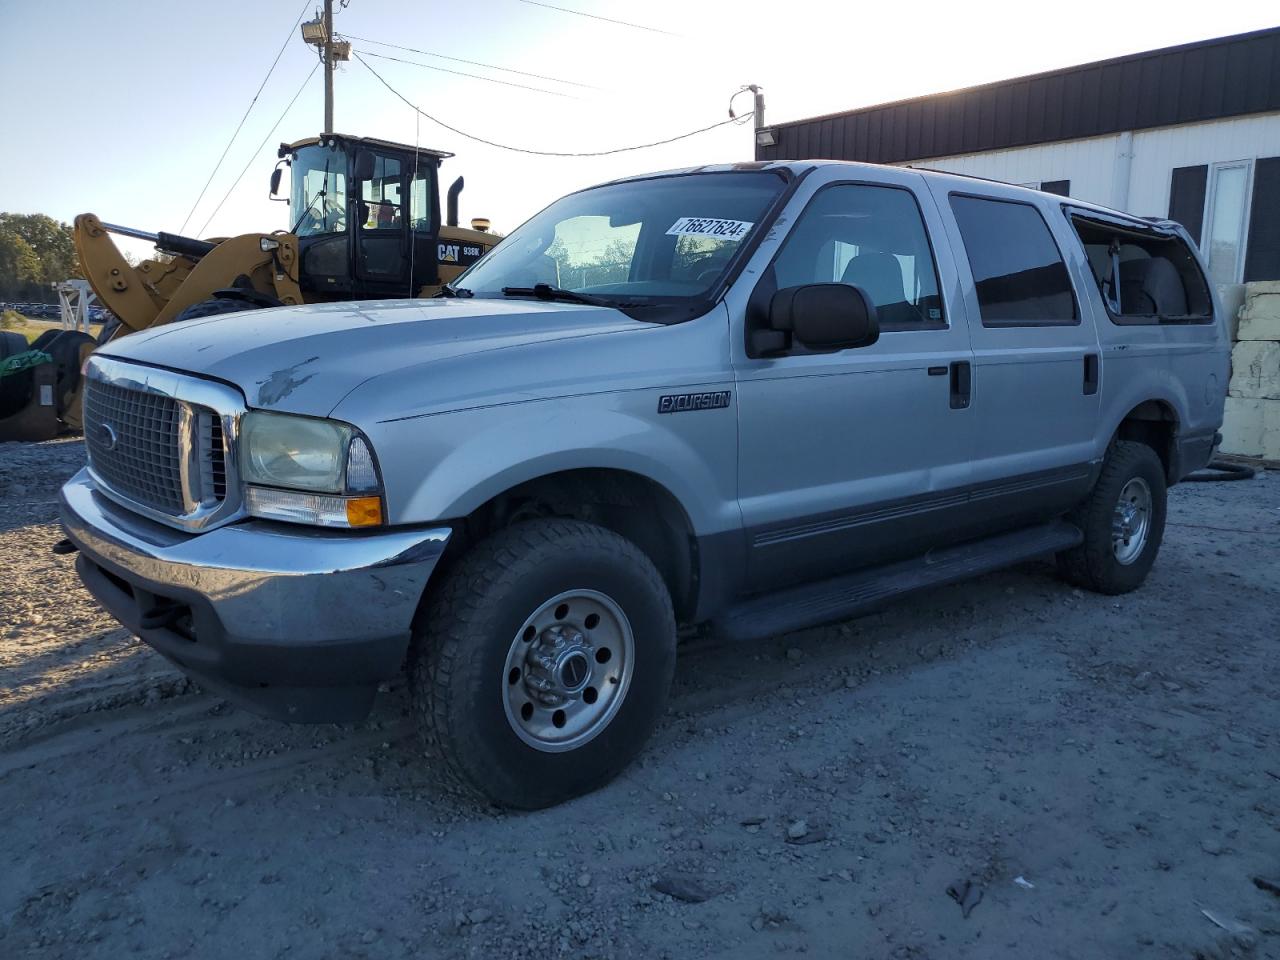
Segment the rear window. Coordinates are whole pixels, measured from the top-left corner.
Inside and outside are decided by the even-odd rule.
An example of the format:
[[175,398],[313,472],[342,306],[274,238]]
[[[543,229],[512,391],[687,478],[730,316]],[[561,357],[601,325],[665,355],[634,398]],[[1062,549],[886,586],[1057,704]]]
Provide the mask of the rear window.
[[1073,324],[1078,322],[1075,301],[1068,272],[1059,250],[1041,214],[1034,206],[1020,202],[953,194],[950,199],[961,233],[975,284],[983,326],[1027,326]]
[[1177,236],[1149,234],[1079,217],[1073,217],[1072,221],[1086,253],[1094,279],[1111,318],[1117,324],[1212,323],[1212,301],[1204,275],[1185,241]]

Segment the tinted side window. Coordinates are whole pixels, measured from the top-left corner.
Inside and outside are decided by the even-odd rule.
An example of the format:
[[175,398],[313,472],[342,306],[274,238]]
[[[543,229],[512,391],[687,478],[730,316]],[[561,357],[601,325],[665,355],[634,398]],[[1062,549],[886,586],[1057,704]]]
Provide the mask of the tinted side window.
[[803,211],[773,266],[778,288],[817,283],[845,283],[862,287],[875,305],[882,330],[944,328],[945,319],[932,252],[918,205],[911,192],[903,188],[841,183],[821,190]]
[[1030,204],[952,194],[951,205],[959,225],[975,284],[982,323],[987,326],[1072,324],[1078,322],[1075,301],[1068,272],[1059,250],[1040,212]]

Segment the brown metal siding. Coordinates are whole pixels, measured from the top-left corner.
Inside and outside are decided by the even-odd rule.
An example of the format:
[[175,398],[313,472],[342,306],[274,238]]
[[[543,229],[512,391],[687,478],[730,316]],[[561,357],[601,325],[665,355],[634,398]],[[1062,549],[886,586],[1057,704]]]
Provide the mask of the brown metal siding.
[[893,163],[1074,139],[1280,110],[1280,29],[1276,28],[1169,48],[963,90],[773,126],[777,145],[756,147],[757,160],[818,158]]

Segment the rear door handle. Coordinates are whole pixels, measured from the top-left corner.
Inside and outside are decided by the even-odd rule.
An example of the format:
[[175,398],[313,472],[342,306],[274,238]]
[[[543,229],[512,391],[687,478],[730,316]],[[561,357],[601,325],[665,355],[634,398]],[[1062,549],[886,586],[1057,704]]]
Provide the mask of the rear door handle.
[[950,409],[964,409],[970,405],[971,393],[971,363],[967,361],[955,361],[950,364]]
[[1087,395],[1097,394],[1100,380],[1100,358],[1098,354],[1086,354],[1084,360],[1083,393]]

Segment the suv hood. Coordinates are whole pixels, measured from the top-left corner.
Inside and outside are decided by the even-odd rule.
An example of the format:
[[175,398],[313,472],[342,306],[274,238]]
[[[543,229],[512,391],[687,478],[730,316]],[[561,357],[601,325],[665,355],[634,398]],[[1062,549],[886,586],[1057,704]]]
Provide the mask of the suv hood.
[[362,301],[250,310],[166,325],[114,340],[99,350],[105,355],[218,379],[242,388],[249,407],[327,416],[350,391],[369,379],[404,368],[477,353],[530,344],[641,329],[648,326],[612,308],[517,299],[443,299]]

